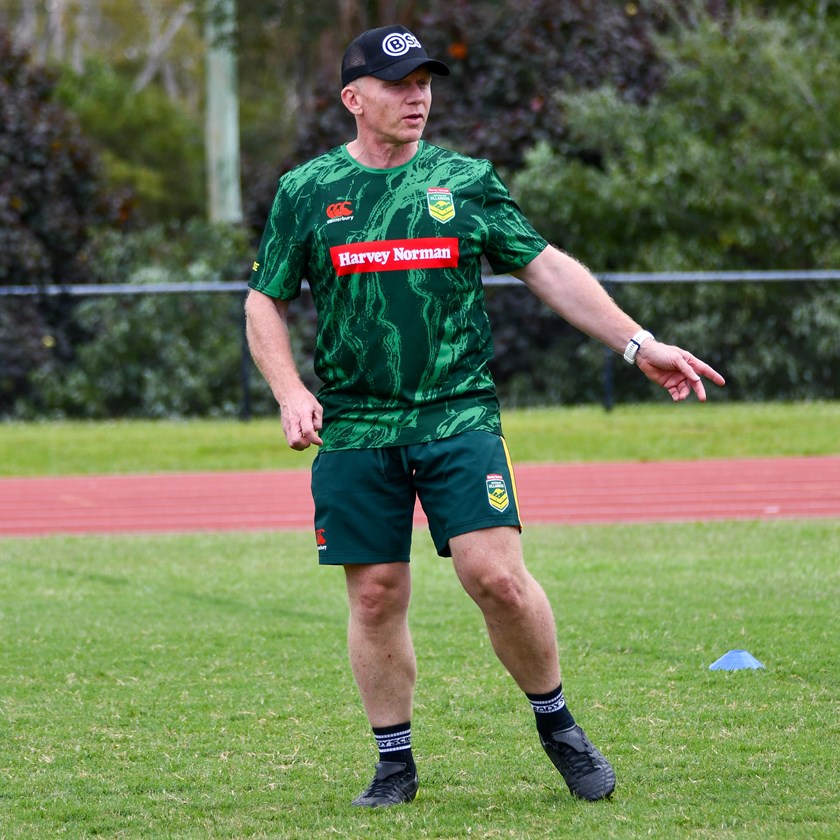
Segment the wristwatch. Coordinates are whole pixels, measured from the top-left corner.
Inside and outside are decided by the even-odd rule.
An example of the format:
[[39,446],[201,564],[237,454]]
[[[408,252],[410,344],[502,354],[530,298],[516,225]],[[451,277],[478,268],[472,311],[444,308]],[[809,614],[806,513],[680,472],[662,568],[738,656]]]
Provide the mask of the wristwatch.
[[624,352],[624,359],[633,366],[636,362],[636,355],[643,342],[654,337],[648,330],[640,330],[630,339]]

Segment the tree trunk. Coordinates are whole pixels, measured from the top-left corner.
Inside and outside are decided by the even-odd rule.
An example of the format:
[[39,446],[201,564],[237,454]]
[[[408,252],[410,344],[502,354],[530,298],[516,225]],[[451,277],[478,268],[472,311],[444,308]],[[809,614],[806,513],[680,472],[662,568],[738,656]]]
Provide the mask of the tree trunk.
[[165,54],[181,27],[195,8],[194,2],[187,0],[178,6],[163,31],[159,32],[159,22],[149,3],[144,2],[151,12],[150,21],[154,21],[153,25],[158,33],[152,32],[152,42],[148,47],[146,64],[135,80],[133,90],[138,93],[148,86],[158,73],[164,60]]

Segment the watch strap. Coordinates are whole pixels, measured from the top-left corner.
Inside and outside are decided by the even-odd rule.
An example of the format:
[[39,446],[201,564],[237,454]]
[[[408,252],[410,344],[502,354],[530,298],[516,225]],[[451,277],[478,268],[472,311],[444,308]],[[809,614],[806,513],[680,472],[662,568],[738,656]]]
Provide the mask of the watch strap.
[[636,364],[636,356],[640,347],[645,340],[654,338],[652,334],[646,330],[640,330],[630,339],[624,352],[624,358],[628,363],[632,365]]

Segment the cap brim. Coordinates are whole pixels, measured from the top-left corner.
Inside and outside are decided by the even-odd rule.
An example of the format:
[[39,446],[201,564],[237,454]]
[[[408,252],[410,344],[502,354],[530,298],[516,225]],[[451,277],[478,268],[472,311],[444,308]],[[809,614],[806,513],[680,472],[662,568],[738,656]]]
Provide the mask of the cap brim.
[[444,63],[436,60],[425,58],[411,58],[396,62],[369,75],[383,80],[394,81],[404,78],[415,70],[421,67],[426,67],[429,71],[438,75],[446,76],[450,74],[450,68]]

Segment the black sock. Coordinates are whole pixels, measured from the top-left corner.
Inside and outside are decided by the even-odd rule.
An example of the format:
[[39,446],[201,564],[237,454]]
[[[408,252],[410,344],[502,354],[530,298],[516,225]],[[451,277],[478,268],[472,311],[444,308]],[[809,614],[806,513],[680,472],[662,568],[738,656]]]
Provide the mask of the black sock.
[[561,684],[556,690],[543,694],[526,694],[534,710],[538,732],[545,738],[549,738],[554,732],[571,728],[575,723],[574,718],[566,706]]
[[415,764],[412,753],[411,742],[411,722],[387,727],[373,727],[373,731],[379,752],[379,761],[405,763],[408,769],[414,768]]

